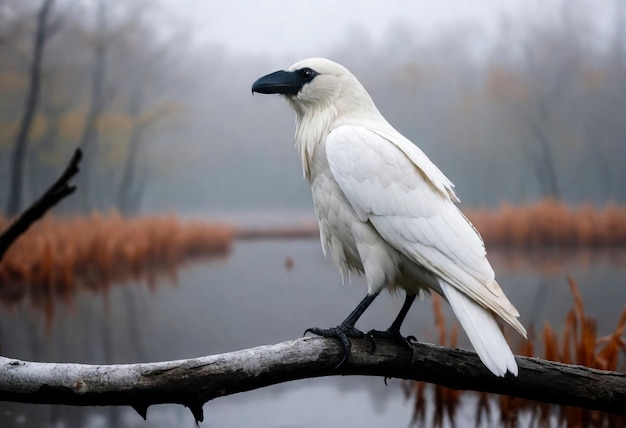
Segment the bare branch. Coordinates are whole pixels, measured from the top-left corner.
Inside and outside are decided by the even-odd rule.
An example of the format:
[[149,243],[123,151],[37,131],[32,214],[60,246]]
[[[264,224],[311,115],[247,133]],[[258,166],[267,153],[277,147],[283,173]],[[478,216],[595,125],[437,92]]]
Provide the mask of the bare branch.
[[341,368],[334,369],[343,349],[334,340],[316,337],[307,338],[223,354],[176,361],[119,365],[94,365],[27,362],[0,357],[0,400],[18,402],[75,405],[130,405],[145,419],[149,405],[164,403],[177,403],[189,407],[198,421],[203,420],[202,405],[211,399],[293,380],[334,375],[362,375],[419,380],[458,389],[465,389],[503,394],[549,403],[580,407],[626,415],[626,374],[599,370],[527,357],[517,357],[519,376],[496,377],[487,370],[473,352],[421,343],[414,345],[413,361],[409,362],[410,352],[403,347],[378,339],[373,353],[366,339],[354,339],[351,356]]
[[12,223],[0,236],[0,262],[6,251],[14,241],[30,227],[35,222],[60,201],[75,191],[76,187],[68,183],[79,172],[79,164],[82,157],[82,153],[80,149],[76,149],[68,165],[56,182],[52,184],[42,196],[37,200]]

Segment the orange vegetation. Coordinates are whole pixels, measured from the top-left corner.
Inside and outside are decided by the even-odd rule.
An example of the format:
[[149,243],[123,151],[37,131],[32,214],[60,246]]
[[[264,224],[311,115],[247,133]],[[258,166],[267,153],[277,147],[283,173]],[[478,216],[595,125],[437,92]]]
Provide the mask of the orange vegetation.
[[[586,204],[579,207],[571,207],[562,202],[547,199],[535,203],[516,205],[505,203],[495,210],[464,208],[464,212],[484,238],[491,262],[496,267],[503,267],[509,270],[532,270],[547,273],[556,273],[566,271],[570,266],[587,267],[599,261],[614,265],[626,264],[626,207],[609,204],[603,208],[597,208],[590,204]],[[317,223],[313,220],[292,225],[268,226],[250,226],[239,228],[236,233],[237,239],[245,240],[264,239],[289,239],[316,238],[320,235]]]
[[[137,280],[148,278],[148,282],[152,284],[155,273],[173,273],[177,264],[194,257],[224,255],[229,252],[234,233],[231,227],[188,221],[183,222],[172,216],[166,215],[129,219],[112,212],[106,215],[94,214],[87,217],[63,218],[47,217],[36,223],[10,247],[0,265],[0,301],[7,303],[16,302],[27,296],[46,307],[47,314],[51,316],[52,297],[61,296],[69,302],[77,289],[104,290],[114,283],[130,279]],[[0,218],[0,230],[4,230],[10,223],[7,219]]]
[[[610,204],[600,209],[590,204],[574,207],[552,199],[546,199],[534,203],[515,205],[504,203],[496,210],[476,208],[463,208],[464,212],[483,237],[488,249],[492,248],[521,249],[589,249],[626,247],[626,207]],[[289,226],[257,227],[240,228],[237,232],[237,239],[297,239],[305,237],[317,237],[319,233],[317,224],[313,221]]]
[[465,210],[468,217],[480,232],[489,247],[544,248],[548,247],[571,248],[589,248],[626,246],[626,207],[620,207],[614,204],[609,204],[601,210],[588,203],[574,209],[563,202],[547,199],[534,203],[520,205],[502,204],[498,210],[492,211],[484,209],[469,209]]
[[[573,307],[566,316],[562,337],[559,339],[557,334],[551,326],[546,323],[541,336],[544,352],[543,358],[564,363],[581,365],[610,371],[626,370],[624,363],[620,366],[620,353],[626,353],[626,341],[623,336],[626,325],[626,306],[621,314],[614,332],[606,336],[598,337],[595,320],[584,312],[584,305],[575,282],[570,276],[568,280],[574,303]],[[559,406],[506,396],[497,396],[500,414],[500,425],[507,427],[515,427],[519,425],[519,417],[524,412],[530,412],[531,418],[539,426],[550,426],[550,416],[554,414],[558,420],[558,426],[583,427],[626,426],[626,418],[622,415],[610,414],[578,408]],[[444,426],[445,416],[454,425],[456,411],[460,402],[460,396],[471,392],[455,390],[436,385],[434,406],[432,418],[433,426]],[[421,382],[406,382],[405,392],[414,398],[413,423],[426,422],[426,410],[425,384]],[[433,298],[433,306],[440,345],[446,345],[446,327],[441,308],[440,298]],[[484,418],[491,415],[490,394],[478,393],[479,397],[476,410],[476,425],[480,426]],[[534,356],[536,339],[532,326],[529,330],[529,340],[522,342],[517,353],[526,356]],[[452,329],[449,345],[453,347],[456,341],[457,324]]]

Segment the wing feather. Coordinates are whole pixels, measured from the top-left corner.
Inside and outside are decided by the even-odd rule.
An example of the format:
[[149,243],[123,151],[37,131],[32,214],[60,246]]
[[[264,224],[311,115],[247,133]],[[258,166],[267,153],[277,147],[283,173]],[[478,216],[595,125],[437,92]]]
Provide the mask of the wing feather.
[[488,307],[525,336],[525,330],[516,318],[519,314],[506,297],[496,281],[494,272],[487,260],[485,248],[481,237],[473,226],[454,204],[458,200],[453,190],[453,185],[429,159],[414,145],[400,134],[389,130],[370,130],[363,127],[346,125],[334,129],[327,138],[326,152],[331,172],[361,221],[370,221],[384,240],[412,260],[435,274],[484,307]]

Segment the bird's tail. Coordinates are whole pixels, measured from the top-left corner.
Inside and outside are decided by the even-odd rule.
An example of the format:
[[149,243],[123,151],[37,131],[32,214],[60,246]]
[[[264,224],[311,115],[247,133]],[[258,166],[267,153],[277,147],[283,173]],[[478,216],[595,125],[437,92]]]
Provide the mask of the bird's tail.
[[492,312],[479,305],[454,287],[440,279],[440,286],[445,297],[451,306],[456,316],[481,360],[489,370],[498,376],[504,376],[508,371],[517,376],[518,368],[513,354]]

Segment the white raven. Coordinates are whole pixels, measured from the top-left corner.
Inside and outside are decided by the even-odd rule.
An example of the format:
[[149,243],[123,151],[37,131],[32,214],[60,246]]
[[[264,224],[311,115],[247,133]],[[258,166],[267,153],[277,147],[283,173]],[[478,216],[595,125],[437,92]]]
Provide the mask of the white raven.
[[[345,67],[324,58],[312,58],[297,62],[289,68],[259,78],[252,86],[253,93],[282,94],[296,112],[295,145],[300,155],[305,177],[310,184],[324,253],[329,253],[345,278],[352,271],[365,273],[369,293],[339,326],[327,329],[313,328],[306,330],[322,336],[339,338],[344,348],[344,356],[339,365],[346,361],[350,351],[349,337],[386,337],[411,345],[400,333],[400,327],[417,294],[434,290],[447,300],[485,366],[496,375],[503,376],[508,371],[517,376],[518,369],[515,359],[496,321],[497,315],[526,338],[526,331],[518,319],[519,314],[497,283],[480,235],[455,204],[458,200],[452,183],[419,148],[393,128],[380,113],[364,87]],[[361,332],[353,326],[384,287],[390,290],[404,289],[407,300],[387,331]]]

